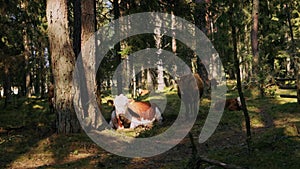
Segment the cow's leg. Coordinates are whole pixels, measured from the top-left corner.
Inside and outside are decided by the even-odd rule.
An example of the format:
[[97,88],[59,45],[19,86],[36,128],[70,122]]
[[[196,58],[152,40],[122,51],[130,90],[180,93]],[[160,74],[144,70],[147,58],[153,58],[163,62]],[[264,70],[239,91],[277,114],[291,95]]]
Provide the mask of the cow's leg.
[[117,116],[117,125],[118,123],[117,129],[123,129],[124,127],[122,123],[122,121],[121,121],[119,116]]

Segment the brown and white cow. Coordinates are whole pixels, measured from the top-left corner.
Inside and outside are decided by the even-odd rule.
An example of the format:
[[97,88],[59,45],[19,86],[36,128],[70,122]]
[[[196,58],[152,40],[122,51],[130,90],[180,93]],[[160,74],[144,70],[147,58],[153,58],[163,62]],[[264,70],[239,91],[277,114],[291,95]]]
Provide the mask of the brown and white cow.
[[134,128],[138,126],[150,126],[152,125],[154,121],[161,122],[162,122],[162,113],[159,109],[155,104],[151,104],[148,102],[137,102],[133,100],[129,100],[127,97],[122,94],[121,94],[114,99],[114,104],[115,108],[112,113],[111,118],[110,124],[113,128],[117,129],[128,128],[126,127],[133,128]]

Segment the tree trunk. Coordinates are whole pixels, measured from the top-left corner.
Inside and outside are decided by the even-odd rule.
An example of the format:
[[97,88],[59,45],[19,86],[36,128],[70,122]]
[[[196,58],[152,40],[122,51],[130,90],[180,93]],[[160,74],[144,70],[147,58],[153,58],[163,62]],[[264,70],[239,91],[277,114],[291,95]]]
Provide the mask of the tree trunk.
[[296,56],[295,61],[296,67],[295,65],[296,69],[296,79],[297,93],[297,100],[300,105],[300,59],[298,56],[297,58]]
[[296,57],[296,47],[294,37],[293,30],[293,26],[291,20],[292,19],[290,15],[290,8],[288,4],[286,4],[287,22],[288,20],[289,31],[291,39],[291,46],[292,52],[291,57],[292,55],[292,62],[294,63],[294,67],[293,65],[295,71],[294,74],[296,78],[297,96],[297,100],[300,105],[300,58],[298,57]]
[[[29,39],[26,24],[24,20],[22,24],[24,26],[23,31],[23,39],[24,49],[25,67],[25,89],[24,93],[26,97],[31,97],[31,91],[30,86],[31,80],[29,64],[30,54],[30,50]],[[23,1],[21,6],[23,10],[27,10],[28,2],[24,1]]]
[[263,77],[259,77],[259,74],[264,70],[260,70],[259,52],[258,41],[258,33],[259,15],[259,0],[253,0],[252,18],[253,24],[251,32],[251,42],[253,58],[253,75],[256,82],[258,82],[260,93],[261,97],[264,97],[264,81]]
[[[209,26],[209,24],[207,20],[208,16],[207,15],[207,4],[210,3],[210,0],[198,1],[197,0],[195,1],[196,5],[194,11],[194,20],[195,24],[203,33],[207,35]],[[197,71],[200,76],[203,80],[204,82],[208,82],[209,81],[208,74],[208,70],[206,70],[206,69],[203,62],[199,59],[197,57],[197,66],[198,70]],[[207,83],[204,83],[204,87],[206,91],[209,87]],[[208,65],[210,63],[204,63]]]
[[81,0],[73,0],[73,4],[74,20],[73,38],[73,51],[74,49],[75,57],[77,58],[81,50],[81,13],[82,15],[81,8]]
[[239,61],[237,51],[237,39],[235,23],[233,22],[233,18],[234,18],[231,14],[230,23],[231,21],[232,33],[233,51],[234,59],[234,63],[236,72],[237,80],[237,85],[238,91],[240,98],[242,106],[242,109],[244,113],[245,120],[246,126],[247,138],[248,148],[250,148],[251,132],[250,118],[248,112],[247,107],[242,89],[241,80],[240,69],[239,65]]
[[73,74],[75,63],[75,56],[69,36],[68,15],[67,4],[67,0],[47,0],[47,7],[46,11],[48,23],[48,33],[50,48],[54,82],[55,86],[54,107],[57,114],[57,127],[58,133],[68,134],[69,133],[80,132],[80,127],[73,105],[73,92],[72,94],[73,87],[72,82]]
[[[121,62],[121,54],[119,53],[121,50],[121,46],[119,41],[115,46],[115,56],[116,66],[118,66]],[[114,17],[115,20],[119,18],[120,16],[119,1],[117,0],[113,0]],[[122,79],[121,72],[118,72],[117,81],[117,93],[118,95],[122,93]],[[115,26],[115,36],[118,37],[119,37],[120,30],[120,26],[116,21]]]
[[204,33],[206,34],[207,33],[206,26],[206,4],[207,0],[203,1],[199,1],[199,2],[196,0],[196,5],[194,11],[194,15],[193,13],[195,25]]
[[4,79],[3,77],[4,81],[4,87],[3,85],[5,100],[4,106],[3,108],[5,109],[9,103],[10,101],[11,103],[11,83],[10,72],[9,65],[5,65],[4,68],[4,75],[3,73]]
[[[81,100],[89,100],[88,98],[93,98],[96,94],[97,89],[96,76],[96,50],[95,46],[96,44],[96,40],[94,36],[93,36],[96,30],[95,23],[96,23],[95,18],[95,5],[94,0],[85,0],[81,2],[81,9],[82,13],[81,17],[82,19],[81,24],[81,31],[82,29],[81,38],[81,45],[82,63],[84,64],[85,80],[86,84],[82,86],[82,92],[87,93],[81,96],[85,95],[89,97]],[[100,123],[99,123],[101,119],[96,112],[94,105],[87,103],[82,103],[83,112],[86,113],[82,116],[86,119],[90,119],[90,127],[98,128]]]
[[253,5],[252,18],[253,24],[251,32],[251,42],[253,58],[253,66],[254,64],[253,71],[253,75],[256,76],[258,75],[259,71],[259,59],[258,42],[258,26],[259,8],[259,0],[253,0]]
[[27,33],[26,28],[24,28],[24,32],[22,33],[24,33],[23,37],[24,45],[24,49],[25,65],[25,93],[26,97],[31,97],[30,83],[31,81],[30,73],[29,62],[30,55],[29,42]]
[[[154,31],[155,33],[154,37],[156,49],[157,49],[157,58],[160,58],[160,51],[163,45],[162,42],[162,35],[161,30],[163,26],[163,24],[161,18],[158,17],[154,20],[156,20],[156,27]],[[157,66],[157,82],[158,86],[157,91],[159,92],[163,91],[163,90],[165,86],[163,78],[163,64],[161,59],[158,59]],[[172,19],[172,22],[174,22],[174,19]],[[172,42],[173,40],[174,36],[173,38],[172,36]]]

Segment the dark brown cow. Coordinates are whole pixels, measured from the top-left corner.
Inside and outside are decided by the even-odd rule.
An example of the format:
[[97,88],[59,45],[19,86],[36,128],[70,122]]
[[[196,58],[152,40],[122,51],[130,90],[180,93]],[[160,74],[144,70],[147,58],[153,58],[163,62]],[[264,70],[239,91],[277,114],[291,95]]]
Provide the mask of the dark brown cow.
[[[236,97],[238,98],[230,98],[226,99],[225,104],[225,109],[231,111],[238,111],[242,109],[241,100],[240,102],[240,97]],[[215,105],[215,109],[220,110],[221,108],[221,102],[217,102]]]
[[[196,73],[192,75],[186,75],[179,78],[181,79],[177,80],[177,82],[178,86],[177,91],[179,97],[181,98],[185,98],[183,101],[185,105],[186,109],[186,112],[189,113],[190,109],[194,109],[194,111],[197,107],[195,106],[199,106],[198,104],[196,105],[192,104],[202,97],[204,89],[204,86],[203,81],[199,75],[199,74]],[[199,94],[199,98],[195,97],[197,96],[197,90]],[[182,89],[179,88],[182,87]],[[196,84],[195,82],[196,80]]]

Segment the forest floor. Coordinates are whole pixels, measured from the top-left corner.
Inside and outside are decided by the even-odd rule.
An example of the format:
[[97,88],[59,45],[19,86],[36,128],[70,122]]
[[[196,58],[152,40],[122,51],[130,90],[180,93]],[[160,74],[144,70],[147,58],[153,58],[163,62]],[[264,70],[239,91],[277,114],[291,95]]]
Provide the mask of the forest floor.
[[[14,98],[12,104],[8,107],[0,111],[0,168],[13,168],[17,169],[28,168],[82,168],[87,169],[91,168],[150,169],[154,168],[169,169],[181,169],[187,166],[192,157],[192,147],[188,135],[176,146],[164,153],[153,157],[145,158],[131,158],[121,157],[110,153],[104,150],[97,145],[83,132],[78,134],[62,135],[57,135],[53,130],[55,115],[51,113],[50,115],[46,100],[34,98],[29,99],[21,98]],[[244,117],[242,111],[224,111],[222,118],[214,134],[203,144],[198,144],[198,138],[206,116],[210,106],[210,100],[205,96],[201,102],[199,115],[191,131],[199,155],[212,159],[239,166],[256,169],[263,169],[267,168],[278,169],[298,169],[300,165],[300,106],[295,99],[284,99],[277,96],[278,92],[272,97],[258,98],[256,90],[247,90],[244,94],[248,97],[247,104],[251,121],[252,138],[250,144],[250,151],[247,145]],[[151,130],[141,133],[139,137],[147,137],[155,135],[167,129],[174,122],[177,117],[176,111],[180,105],[180,101],[176,95],[175,90],[167,93],[168,104],[164,113],[166,121],[160,126],[156,126]],[[104,103],[102,107],[103,115],[109,120],[111,107],[107,105],[104,97]],[[232,98],[237,96],[237,91],[229,92],[227,97]],[[202,163],[201,167],[219,168],[210,164]],[[3,99],[1,99],[0,106],[3,106]]]

